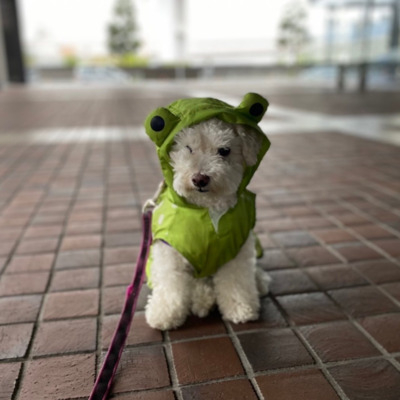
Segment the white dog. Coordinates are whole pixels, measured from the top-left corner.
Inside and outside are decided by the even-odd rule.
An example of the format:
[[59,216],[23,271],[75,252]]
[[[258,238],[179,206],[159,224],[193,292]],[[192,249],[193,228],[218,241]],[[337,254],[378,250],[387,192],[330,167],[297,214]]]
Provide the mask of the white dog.
[[[260,306],[259,296],[267,294],[270,280],[267,274],[256,266],[255,236],[251,232],[235,258],[220,266],[212,276],[204,278],[194,278],[193,267],[174,247],[162,240],[155,241],[152,246],[151,282],[153,289],[146,307],[146,318],[149,326],[162,330],[166,330],[181,326],[190,313],[200,317],[205,317],[216,302],[224,319],[237,323],[241,323],[258,319]],[[174,174],[173,179],[173,189],[189,203],[207,209],[214,225],[217,229],[220,218],[237,204],[238,198],[237,192],[242,180],[245,167],[256,164],[260,145],[257,135],[243,125],[233,125],[214,118],[182,130],[175,137],[170,156]]]

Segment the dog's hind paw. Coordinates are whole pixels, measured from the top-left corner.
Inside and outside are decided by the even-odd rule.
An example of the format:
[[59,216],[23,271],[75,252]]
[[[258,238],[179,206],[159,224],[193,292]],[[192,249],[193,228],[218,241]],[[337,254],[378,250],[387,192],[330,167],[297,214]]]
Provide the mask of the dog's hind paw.
[[236,304],[235,306],[223,312],[223,319],[227,320],[236,324],[248,322],[257,320],[259,317],[259,308],[254,308],[249,305],[243,304]]

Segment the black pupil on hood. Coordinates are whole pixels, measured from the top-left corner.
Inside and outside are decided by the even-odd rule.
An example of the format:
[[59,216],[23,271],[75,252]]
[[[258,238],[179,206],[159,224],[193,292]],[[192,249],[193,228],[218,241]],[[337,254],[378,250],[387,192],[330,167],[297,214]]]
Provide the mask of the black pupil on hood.
[[218,154],[224,157],[228,156],[230,153],[230,148],[219,148],[218,150]]

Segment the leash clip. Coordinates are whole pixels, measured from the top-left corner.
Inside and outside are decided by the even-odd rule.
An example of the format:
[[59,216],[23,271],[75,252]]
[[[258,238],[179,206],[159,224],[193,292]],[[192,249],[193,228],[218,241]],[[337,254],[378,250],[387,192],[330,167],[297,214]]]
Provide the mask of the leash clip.
[[157,205],[157,202],[160,195],[164,189],[166,185],[165,184],[165,180],[161,181],[157,189],[152,198],[146,200],[142,208],[142,213],[144,214],[148,212],[148,211],[152,211]]

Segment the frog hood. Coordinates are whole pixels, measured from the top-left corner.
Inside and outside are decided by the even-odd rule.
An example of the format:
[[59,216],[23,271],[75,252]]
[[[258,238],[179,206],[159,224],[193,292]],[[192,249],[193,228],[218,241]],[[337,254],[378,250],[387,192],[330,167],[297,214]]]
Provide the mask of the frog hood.
[[157,152],[166,184],[172,195],[176,204],[183,204],[188,205],[186,201],[173,190],[173,170],[169,153],[174,142],[174,138],[181,130],[212,118],[216,118],[224,122],[232,124],[238,124],[250,127],[258,134],[261,145],[257,157],[257,161],[255,165],[246,167],[243,174],[243,178],[238,190],[239,194],[246,188],[264,156],[270,146],[270,142],[258,125],[266,111],[268,107],[268,101],[260,95],[253,93],[248,93],[243,98],[242,102],[236,108],[215,98],[189,98],[177,100],[165,108],[158,108],[148,115],[145,121],[145,125],[146,133],[155,144],[157,148]]

